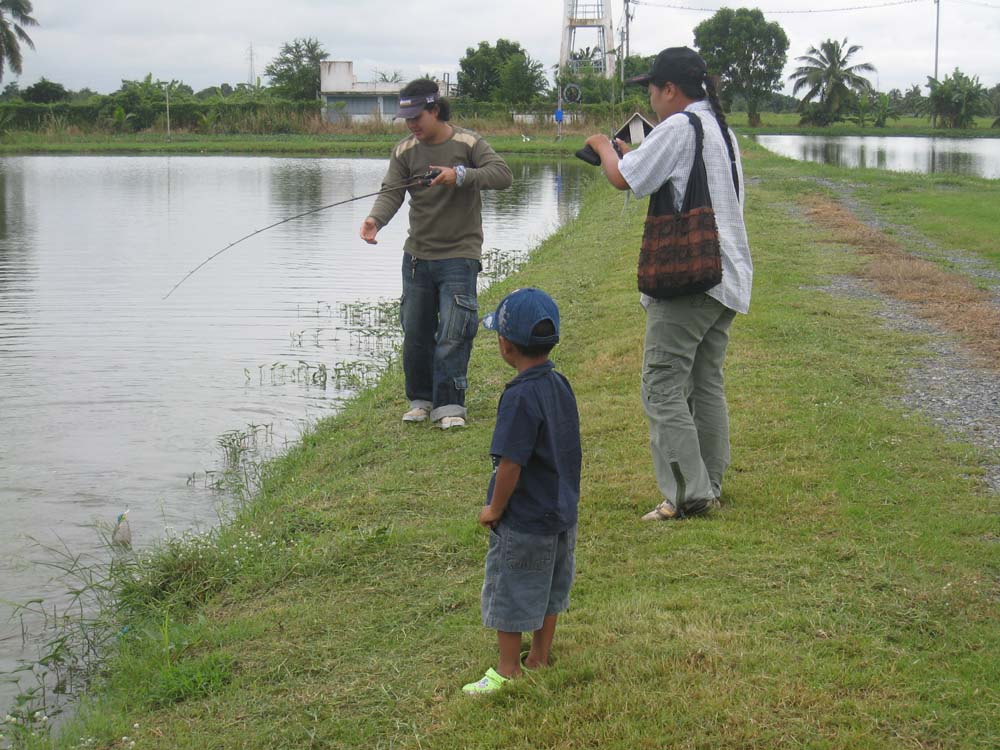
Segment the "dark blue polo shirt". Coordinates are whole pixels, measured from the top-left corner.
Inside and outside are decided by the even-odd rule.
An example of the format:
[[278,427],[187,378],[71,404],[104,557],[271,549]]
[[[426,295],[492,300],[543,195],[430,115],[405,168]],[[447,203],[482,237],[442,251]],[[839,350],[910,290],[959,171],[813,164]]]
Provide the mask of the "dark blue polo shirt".
[[520,478],[504,514],[504,521],[519,531],[540,534],[557,534],[570,528],[576,523],[581,469],[581,450],[578,412],[575,397],[567,379],[555,370],[552,361],[524,371],[508,383],[498,405],[497,419],[490,450],[495,467],[487,493],[487,505],[492,497],[497,468],[501,458],[506,458],[522,466]]

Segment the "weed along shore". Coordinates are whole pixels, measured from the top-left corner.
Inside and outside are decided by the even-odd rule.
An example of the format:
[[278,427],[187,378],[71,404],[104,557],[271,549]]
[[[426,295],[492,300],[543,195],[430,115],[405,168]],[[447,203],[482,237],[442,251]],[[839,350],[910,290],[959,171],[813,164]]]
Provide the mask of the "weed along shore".
[[[214,134],[180,131],[168,136],[165,132],[153,130],[125,134],[13,131],[0,135],[0,155],[61,154],[178,154],[256,154],[270,156],[365,156],[385,158],[391,148],[405,134],[402,125],[360,126],[333,133],[265,135],[246,133]],[[836,137],[847,136],[966,138],[1000,138],[1000,129],[991,128],[991,118],[976,118],[976,127],[950,130],[932,128],[926,118],[906,117],[886,128],[861,127],[845,122],[825,127],[800,126],[797,113],[764,113],[761,127],[749,128],[744,113],[732,113],[729,119],[736,131],[746,135],[789,134]],[[557,141],[551,124],[539,127],[519,126],[502,118],[462,121],[467,127],[487,135],[498,152],[508,154],[570,157],[583,145],[585,137],[598,130],[614,131],[625,114],[615,115],[615,120],[597,124],[577,125]]]
[[[481,332],[470,367],[469,427],[461,431],[400,424],[404,393],[398,364],[266,469],[260,494],[217,531],[165,544],[122,569],[118,582],[117,648],[76,712],[53,737],[5,725],[3,745],[72,748],[585,748],[985,748],[1000,745],[1000,497],[986,482],[999,451],[907,404],[908,373],[932,358],[937,335],[966,351],[985,387],[1000,378],[1000,362],[968,319],[951,325],[946,303],[930,311],[886,281],[900,259],[878,254],[885,248],[926,261],[913,285],[933,271],[985,294],[980,320],[990,326],[1000,263],[994,244],[998,182],[843,170],[777,158],[741,137],[748,188],[747,218],[756,270],[751,312],[734,323],[726,374],[734,453],[720,512],[674,524],[640,524],[656,495],[638,386],[644,322],[635,287],[635,266],[645,206],[594,180],[577,218],[544,241],[521,269],[480,296],[484,311],[517,286],[539,285],[560,303],[563,336],[552,357],[574,386],[580,409],[583,451],[577,579],[571,609],[561,617],[554,667],[529,674],[496,697],[469,700],[459,689],[491,665],[494,635],[480,626],[479,601],[486,533],[476,522],[491,466],[488,453],[497,397],[512,374],[496,354],[496,337]],[[887,326],[883,310],[898,303],[924,327]]]
[[[401,130],[374,134],[352,133],[320,136],[300,135],[213,135],[181,134],[170,137],[157,133],[141,133],[129,135],[107,135],[49,136],[31,133],[12,134],[0,140],[0,155],[62,154],[201,155],[241,154],[271,156],[365,156],[385,159],[394,145],[405,135]],[[497,142],[497,151],[521,155],[556,156],[572,157],[574,151],[583,145],[584,136],[576,135],[557,141],[551,136],[526,139],[520,135],[490,135],[491,142]]]

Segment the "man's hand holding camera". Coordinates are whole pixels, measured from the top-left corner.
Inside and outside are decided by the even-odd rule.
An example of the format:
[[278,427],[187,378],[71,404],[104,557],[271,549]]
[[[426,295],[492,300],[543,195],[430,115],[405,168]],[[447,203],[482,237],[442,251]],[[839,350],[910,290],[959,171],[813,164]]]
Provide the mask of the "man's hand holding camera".
[[587,139],[586,145],[596,152],[600,159],[600,165],[607,178],[616,188],[624,190],[629,189],[628,184],[621,175],[618,166],[619,160],[630,150],[629,143],[617,138],[613,141],[603,134],[594,134]]

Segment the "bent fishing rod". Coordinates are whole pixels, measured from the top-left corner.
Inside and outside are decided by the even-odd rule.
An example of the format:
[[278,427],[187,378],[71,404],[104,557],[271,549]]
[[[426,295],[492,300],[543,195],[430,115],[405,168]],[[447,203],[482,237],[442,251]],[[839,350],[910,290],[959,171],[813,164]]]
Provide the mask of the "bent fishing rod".
[[421,186],[426,188],[440,173],[439,169],[431,169],[425,173],[409,178],[401,183],[389,186],[368,194],[357,196],[320,207],[286,218],[250,233],[234,241],[211,255],[190,271],[161,298],[165,301],[174,291],[199,270],[221,254],[233,247],[261,233],[286,223],[324,210],[359,200],[380,195],[384,193]]

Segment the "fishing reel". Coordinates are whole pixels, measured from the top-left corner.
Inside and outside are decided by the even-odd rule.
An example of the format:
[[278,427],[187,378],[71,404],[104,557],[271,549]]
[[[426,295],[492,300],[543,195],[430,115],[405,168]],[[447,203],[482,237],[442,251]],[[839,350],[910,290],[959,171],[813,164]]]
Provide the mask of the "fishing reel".
[[420,186],[429,187],[432,181],[441,174],[441,169],[429,169],[425,174],[418,175],[414,178]]

